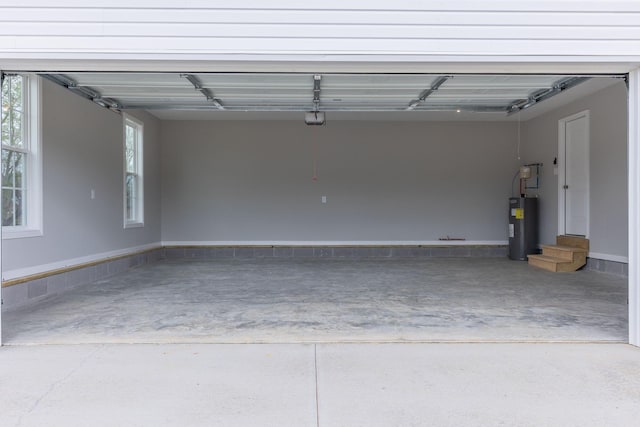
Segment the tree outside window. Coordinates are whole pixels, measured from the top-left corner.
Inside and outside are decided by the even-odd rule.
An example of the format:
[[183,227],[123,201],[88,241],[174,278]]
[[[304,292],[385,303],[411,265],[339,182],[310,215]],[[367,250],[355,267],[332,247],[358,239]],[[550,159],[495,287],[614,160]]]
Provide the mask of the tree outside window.
[[1,163],[2,205],[2,227],[16,227],[25,225],[27,193],[27,162],[28,146],[27,141],[26,110],[25,82],[26,77],[19,75],[6,75],[2,83],[2,103],[1,134],[2,156]]

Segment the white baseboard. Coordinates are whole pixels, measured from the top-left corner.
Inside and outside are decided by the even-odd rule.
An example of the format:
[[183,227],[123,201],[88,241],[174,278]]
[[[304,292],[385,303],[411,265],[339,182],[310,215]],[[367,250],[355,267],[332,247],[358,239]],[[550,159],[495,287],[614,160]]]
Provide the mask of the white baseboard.
[[76,258],[63,260],[51,263],[17,269],[3,271],[2,280],[5,281],[34,275],[60,269],[67,268],[84,264],[132,254],[162,247],[159,242],[139,246],[110,251]]
[[284,246],[288,247],[292,246],[297,247],[322,246],[346,246],[350,247],[363,246],[463,246],[503,246],[508,244],[508,241],[501,241],[489,240],[485,241],[435,240],[427,241],[163,241],[161,246],[262,246]]
[[589,252],[588,257],[596,259],[598,259],[617,262],[624,263],[628,263],[628,257],[623,256],[606,254],[600,253]]

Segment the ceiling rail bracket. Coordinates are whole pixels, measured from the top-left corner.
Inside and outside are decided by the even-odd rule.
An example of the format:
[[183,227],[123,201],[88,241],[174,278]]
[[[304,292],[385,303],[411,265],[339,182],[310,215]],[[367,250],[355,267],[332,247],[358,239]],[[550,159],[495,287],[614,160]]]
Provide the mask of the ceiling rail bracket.
[[112,98],[104,97],[97,91],[90,87],[79,85],[77,82],[63,74],[41,74],[41,76],[69,90],[86,99],[90,100],[104,108],[106,108],[118,112],[124,108],[118,101]]
[[320,103],[320,99],[321,85],[322,76],[318,74],[317,73],[314,77],[313,100],[313,111],[315,112],[319,112]]
[[440,76],[434,80],[429,88],[422,91],[417,99],[411,101],[409,105],[405,110],[412,110],[425,101],[430,95],[436,91],[448,80],[453,76]]
[[198,77],[192,74],[182,73],[184,74],[180,74],[180,77],[187,79],[194,87],[195,90],[201,92],[205,96],[207,100],[215,105],[218,109],[223,110],[225,109],[220,100],[220,99],[216,98],[213,92],[208,88],[204,87]]
[[530,94],[528,98],[515,101],[507,107],[506,111],[508,116],[531,107],[556,95],[566,90],[576,86],[590,79],[590,77],[572,76],[573,77],[568,77],[555,81],[550,88],[537,90]]

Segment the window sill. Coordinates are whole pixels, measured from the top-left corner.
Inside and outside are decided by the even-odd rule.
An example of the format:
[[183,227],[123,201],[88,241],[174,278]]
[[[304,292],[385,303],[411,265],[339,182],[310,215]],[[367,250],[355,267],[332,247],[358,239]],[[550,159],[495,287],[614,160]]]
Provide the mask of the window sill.
[[140,222],[135,222],[137,223],[125,223],[124,226],[125,229],[134,228],[140,228],[144,227],[144,223]]
[[43,236],[43,231],[40,229],[12,229],[2,228],[2,240],[18,239],[22,238],[26,238],[39,237]]

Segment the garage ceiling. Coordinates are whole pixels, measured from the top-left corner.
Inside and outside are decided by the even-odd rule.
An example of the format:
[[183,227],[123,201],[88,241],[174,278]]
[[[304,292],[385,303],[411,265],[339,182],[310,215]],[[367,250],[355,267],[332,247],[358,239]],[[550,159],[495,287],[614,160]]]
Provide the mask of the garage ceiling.
[[268,112],[293,112],[316,111],[350,113],[383,112],[424,112],[487,113],[504,118],[527,109],[592,79],[588,76],[541,75],[441,75],[419,74],[377,74],[223,73],[88,73],[42,74],[47,78],[105,107],[113,109],[144,109],[156,114],[162,111]]

